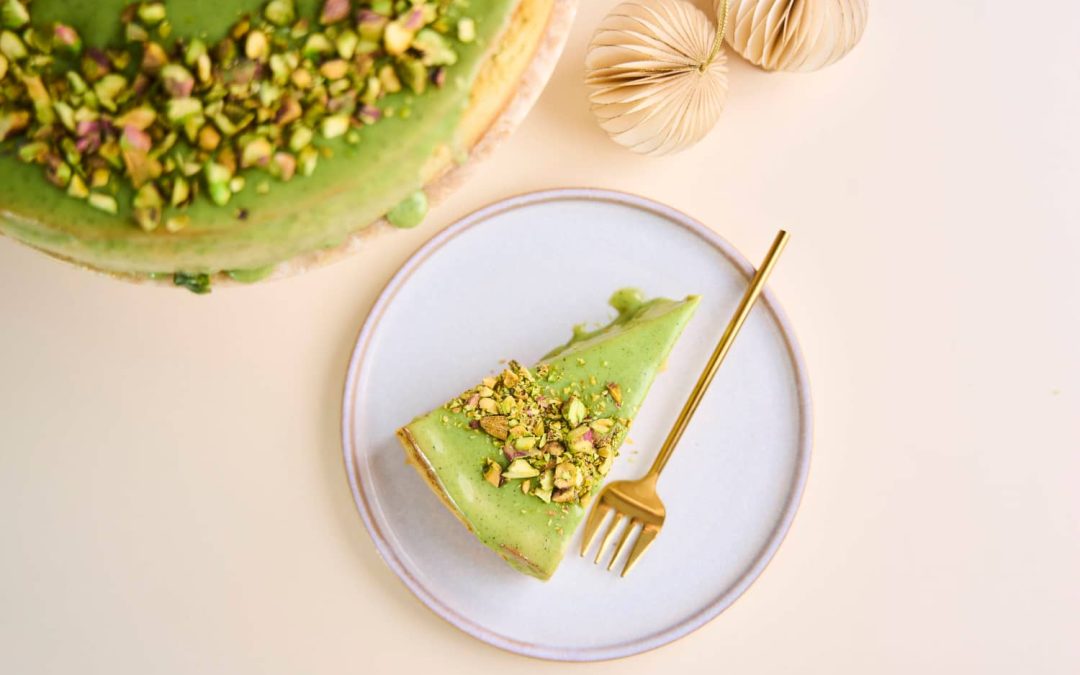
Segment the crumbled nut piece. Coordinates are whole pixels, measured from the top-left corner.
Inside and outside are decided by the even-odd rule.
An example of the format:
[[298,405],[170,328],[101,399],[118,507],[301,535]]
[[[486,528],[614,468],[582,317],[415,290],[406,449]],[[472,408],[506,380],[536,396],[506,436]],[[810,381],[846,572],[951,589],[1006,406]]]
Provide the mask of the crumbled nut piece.
[[489,415],[479,419],[481,428],[490,435],[500,440],[506,440],[508,436],[508,420],[505,416]]

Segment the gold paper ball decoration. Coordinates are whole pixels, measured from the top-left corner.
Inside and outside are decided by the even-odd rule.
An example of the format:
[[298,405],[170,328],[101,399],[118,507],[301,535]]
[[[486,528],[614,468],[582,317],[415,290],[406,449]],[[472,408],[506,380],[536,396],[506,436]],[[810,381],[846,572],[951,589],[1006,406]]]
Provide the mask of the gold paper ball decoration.
[[813,71],[835,62],[850,51],[862,36],[868,16],[868,0],[718,0],[718,6],[730,1],[730,15],[727,24],[725,38],[734,50],[751,62],[767,70],[800,71]]
[[699,141],[715,126],[723,107],[727,91],[727,66],[716,28],[705,14],[685,0],[631,0],[617,6],[603,21],[594,35],[586,57],[586,81],[592,90],[590,96],[591,109],[606,132],[618,143],[640,154],[661,155],[679,151]]

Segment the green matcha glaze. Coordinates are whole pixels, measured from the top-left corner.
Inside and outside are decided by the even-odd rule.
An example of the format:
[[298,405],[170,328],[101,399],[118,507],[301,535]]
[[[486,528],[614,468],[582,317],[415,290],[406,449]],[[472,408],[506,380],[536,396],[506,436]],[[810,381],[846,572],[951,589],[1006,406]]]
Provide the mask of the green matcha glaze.
[[[422,187],[424,163],[437,154],[463,152],[455,133],[486,51],[506,25],[517,0],[471,0],[468,12],[476,21],[478,39],[473,44],[457,45],[460,61],[450,69],[444,89],[430,88],[421,96],[403,93],[386,97],[381,106],[409,111],[408,117],[393,116],[360,130],[360,142],[354,146],[343,141],[321,142],[334,150],[332,159],[321,158],[314,176],[285,183],[272,180],[270,194],[258,195],[253,186],[266,176],[258,171],[245,172],[249,186],[222,208],[201,197],[188,209],[192,224],[179,233],[141,231],[131,218],[131,192],[121,192],[119,215],[106,214],[64,194],[45,180],[41,167],[23,164],[11,155],[14,146],[8,142],[0,153],[0,231],[51,253],[109,271],[128,273],[208,272],[260,269],[307,252],[336,246],[356,230],[376,220]],[[32,17],[39,26],[60,19],[76,27],[90,46],[119,38],[119,14],[129,0],[33,0]],[[176,35],[218,39],[242,13],[260,11],[264,0],[172,0],[166,2]],[[298,0],[300,15],[314,17],[320,0]],[[247,210],[246,219],[236,217],[240,209]]]
[[[413,421],[407,428],[449,500],[479,539],[509,561],[515,568],[543,579],[549,578],[565,555],[568,544],[586,512],[580,505],[547,504],[534,496],[521,493],[518,480],[496,489],[483,479],[481,469],[487,457],[505,462],[498,444],[483,432],[467,428],[468,418],[441,407]],[[581,383],[584,399],[605,389],[608,382],[620,384],[624,402],[618,413],[619,417],[634,418],[656,375],[699,303],[696,295],[679,302],[660,298],[645,303],[638,294],[636,302],[624,303],[629,294],[621,292],[612,298],[612,304],[621,307],[620,316],[607,327],[564,345],[543,360],[561,374],[561,379],[551,385],[557,393],[573,382]],[[504,546],[514,549],[531,562],[531,567],[507,555]]]

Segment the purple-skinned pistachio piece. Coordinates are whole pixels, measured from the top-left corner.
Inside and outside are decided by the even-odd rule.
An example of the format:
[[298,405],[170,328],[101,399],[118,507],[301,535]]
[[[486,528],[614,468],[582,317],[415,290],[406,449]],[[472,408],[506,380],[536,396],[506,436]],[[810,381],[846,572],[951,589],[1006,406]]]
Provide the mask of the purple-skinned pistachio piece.
[[76,30],[70,26],[60,23],[53,25],[53,43],[55,47],[74,53],[78,53],[82,51],[82,41],[80,36]]
[[350,12],[350,0],[325,0],[320,15],[320,22],[325,25],[337,23],[347,18]]

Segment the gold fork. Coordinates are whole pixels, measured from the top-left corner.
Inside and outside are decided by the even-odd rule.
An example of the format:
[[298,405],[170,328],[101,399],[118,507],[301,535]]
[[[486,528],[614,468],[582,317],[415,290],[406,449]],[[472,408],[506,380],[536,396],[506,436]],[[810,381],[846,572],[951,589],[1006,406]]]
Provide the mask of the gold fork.
[[596,498],[596,504],[586,523],[580,554],[584,557],[609,512],[615,512],[611,524],[602,539],[593,563],[598,563],[622,519],[629,518],[607,567],[611,570],[634,530],[641,526],[641,532],[629,554],[621,576],[626,575],[659,534],[665,519],[665,508],[656,490],[657,479],[664,468],[742,326],[759,296],[788,239],[788,232],[781,230],[777,235],[762,264],[756,272],[696,384],[648,472],[641,479],[614,482],[606,486]]

